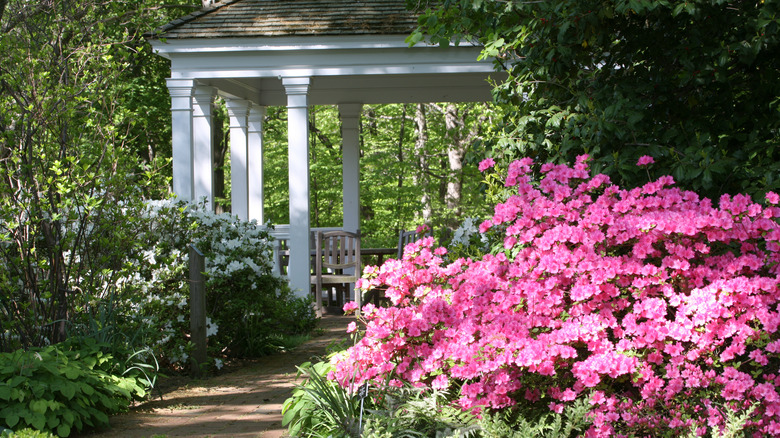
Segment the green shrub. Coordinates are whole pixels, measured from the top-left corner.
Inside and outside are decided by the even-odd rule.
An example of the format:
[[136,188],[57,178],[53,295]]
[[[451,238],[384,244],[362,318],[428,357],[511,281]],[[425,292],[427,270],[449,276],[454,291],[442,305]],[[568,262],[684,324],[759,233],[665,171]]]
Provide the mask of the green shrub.
[[35,430],[35,429],[26,428],[15,432],[8,430],[3,431],[0,435],[0,438],[56,438],[56,436],[48,432]]
[[222,362],[217,358],[224,354],[234,357],[255,357],[277,351],[278,337],[310,333],[317,321],[309,300],[298,298],[290,291],[285,281],[272,273],[272,240],[268,227],[227,214],[214,214],[202,204],[167,201],[150,201],[144,213],[149,225],[143,244],[128,261],[127,273],[120,283],[122,298],[117,304],[123,333],[137,333],[141,345],[148,345],[163,366],[176,370],[187,369],[192,345],[189,341],[189,290],[188,245],[194,244],[206,258],[207,333],[209,354],[218,369]]
[[63,437],[69,436],[74,429],[80,431],[87,427],[108,427],[108,415],[126,410],[133,399],[141,399],[148,393],[145,380],[132,371],[123,376],[111,374],[121,370],[114,358],[102,350],[108,346],[89,339],[79,343],[71,341],[46,347],[0,354],[0,403],[5,406],[0,410],[0,426],[16,429],[32,428],[40,431],[51,432]]

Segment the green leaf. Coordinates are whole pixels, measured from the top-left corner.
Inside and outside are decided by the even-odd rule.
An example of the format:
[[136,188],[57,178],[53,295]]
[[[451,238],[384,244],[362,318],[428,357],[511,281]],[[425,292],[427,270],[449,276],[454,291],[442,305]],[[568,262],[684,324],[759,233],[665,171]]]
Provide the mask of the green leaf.
[[80,385],[81,389],[84,394],[89,396],[95,393],[95,392],[94,388],[90,385],[86,383],[81,383]]
[[35,413],[45,414],[48,407],[48,401],[46,400],[36,399],[38,400],[32,400],[29,404],[30,410]]
[[11,388],[15,388],[28,381],[28,378],[24,376],[15,376],[15,377],[8,381],[8,386]]
[[0,399],[7,401],[10,399],[11,395],[11,388],[6,384],[0,384]]
[[289,424],[297,417],[297,413],[301,410],[301,403],[299,402],[294,404],[291,408],[286,410],[283,415],[282,426],[286,426]]
[[57,435],[61,437],[67,437],[69,436],[71,432],[71,428],[69,425],[65,424],[60,424],[57,428]]
[[39,430],[44,430],[46,427],[46,417],[42,414],[37,412],[33,412],[31,420],[29,417],[25,416],[25,418],[30,425],[35,428]]
[[64,410],[62,414],[61,415],[61,420],[63,424],[65,424],[70,425],[74,423],[75,418],[74,413],[70,410]]
[[14,413],[10,413],[6,415],[5,419],[7,424],[9,428],[13,428],[19,423],[20,417],[15,411]]
[[97,422],[101,425],[108,425],[109,421],[108,416],[104,413],[100,411],[95,410],[93,413],[93,416]]
[[80,370],[78,368],[71,366],[70,366],[66,368],[65,367],[64,374],[68,379],[72,380],[76,380],[81,374]]
[[57,413],[50,411],[48,415],[46,415],[47,421],[47,428],[48,430],[52,430],[58,426],[59,424],[60,426],[61,421]]
[[75,396],[78,384],[73,383],[65,382],[58,388],[59,392],[69,400],[71,400]]

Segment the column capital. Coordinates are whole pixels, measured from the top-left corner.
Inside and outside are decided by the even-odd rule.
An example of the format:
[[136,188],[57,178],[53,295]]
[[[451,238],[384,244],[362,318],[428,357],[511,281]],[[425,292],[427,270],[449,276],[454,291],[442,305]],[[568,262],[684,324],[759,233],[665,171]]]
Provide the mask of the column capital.
[[178,79],[166,78],[166,84],[169,91],[171,97],[188,97],[192,96],[193,91],[196,85],[195,81],[191,79]]
[[234,119],[244,119],[248,115],[251,103],[247,100],[233,99],[225,99],[225,104],[229,118]]
[[248,117],[250,121],[262,121],[266,114],[266,107],[254,104],[251,104],[249,108],[249,113]]
[[296,94],[308,94],[310,84],[311,80],[309,77],[282,77],[282,83],[288,95]]
[[363,104],[361,103],[340,103],[338,105],[339,115],[342,120],[346,118],[357,118],[361,116]]
[[193,91],[192,97],[193,105],[193,117],[205,117],[209,119],[209,125],[210,127],[211,107],[216,95],[215,88],[208,86],[196,85]]
[[192,94],[195,99],[207,99],[212,100],[216,95],[216,90],[210,86],[200,85],[196,83],[195,84]]
[[281,80],[288,98],[288,108],[300,108],[308,106],[308,94],[310,86],[310,77],[285,77]]

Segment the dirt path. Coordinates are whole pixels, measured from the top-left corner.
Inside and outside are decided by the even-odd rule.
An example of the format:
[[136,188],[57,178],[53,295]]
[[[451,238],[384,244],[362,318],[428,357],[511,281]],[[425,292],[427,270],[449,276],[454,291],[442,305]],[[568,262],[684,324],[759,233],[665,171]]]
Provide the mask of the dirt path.
[[346,339],[345,328],[353,318],[342,316],[325,316],[320,323],[323,333],[290,352],[258,359],[234,371],[205,380],[191,381],[185,386],[166,391],[161,402],[159,397],[133,408],[130,412],[111,417],[111,429],[102,433],[95,433],[81,436],[92,438],[126,437],[131,438],[147,438],[156,436],[179,437],[244,437],[278,438],[286,436],[286,429],[281,426],[281,409],[284,402],[290,395],[295,383],[300,381],[296,376],[296,366],[324,353],[328,345]]

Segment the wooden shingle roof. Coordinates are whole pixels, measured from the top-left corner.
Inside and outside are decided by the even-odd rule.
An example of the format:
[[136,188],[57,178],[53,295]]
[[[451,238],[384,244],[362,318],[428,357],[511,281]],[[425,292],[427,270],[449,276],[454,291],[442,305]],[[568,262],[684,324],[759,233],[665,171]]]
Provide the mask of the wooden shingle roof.
[[391,35],[412,33],[417,24],[417,14],[406,9],[405,0],[222,0],[209,7],[170,23],[158,29],[149,37],[172,39],[243,37],[308,36],[341,35]]

